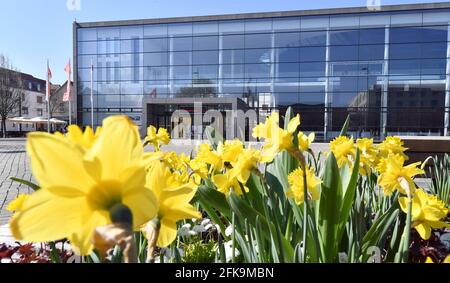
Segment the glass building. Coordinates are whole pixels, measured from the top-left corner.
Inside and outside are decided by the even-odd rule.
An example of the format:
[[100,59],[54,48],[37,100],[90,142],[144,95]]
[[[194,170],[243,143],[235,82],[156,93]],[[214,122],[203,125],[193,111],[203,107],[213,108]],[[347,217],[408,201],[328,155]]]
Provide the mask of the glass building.
[[[203,110],[212,109],[226,111],[233,104],[226,102],[236,100],[241,109],[253,109],[263,115],[275,109],[283,113],[290,105],[302,118],[302,131],[315,131],[318,139],[329,140],[337,135],[347,116],[350,115],[350,130],[355,137],[371,136],[379,139],[386,135],[449,135],[450,79],[450,47],[449,43],[450,3],[426,4],[385,6],[378,11],[361,8],[353,8],[211,16],[90,23],[74,23],[74,59],[76,72],[77,116],[79,125],[91,125],[91,88],[94,95],[94,125],[100,125],[103,118],[117,113],[127,114],[144,128],[150,123],[171,129],[171,113],[178,109],[193,110],[192,101],[207,99],[208,103],[203,103]],[[91,61],[94,67],[92,89],[91,84]],[[158,102],[157,107],[150,107],[153,100]]]

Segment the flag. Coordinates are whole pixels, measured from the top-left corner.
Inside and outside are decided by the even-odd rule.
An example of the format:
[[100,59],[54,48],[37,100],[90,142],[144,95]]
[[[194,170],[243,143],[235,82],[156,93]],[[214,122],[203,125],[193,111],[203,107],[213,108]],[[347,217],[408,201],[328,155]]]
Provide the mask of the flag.
[[52,73],[50,67],[49,69],[49,64],[47,60],[47,78],[46,85],[47,83],[46,94],[46,100],[49,101],[51,90],[51,83]]
[[67,85],[67,89],[63,97],[63,101],[66,102],[70,100],[71,92],[71,77],[70,79],[71,73],[71,67],[70,58],[64,70],[68,75]]

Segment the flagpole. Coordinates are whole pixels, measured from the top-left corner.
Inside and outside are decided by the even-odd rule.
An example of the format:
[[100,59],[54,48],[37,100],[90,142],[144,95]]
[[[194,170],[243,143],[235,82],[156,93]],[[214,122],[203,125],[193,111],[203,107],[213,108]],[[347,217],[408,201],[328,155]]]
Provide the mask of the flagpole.
[[94,69],[93,60],[91,57],[91,70],[90,77],[91,81],[90,88],[90,94],[91,112],[91,124],[93,130],[94,128],[94,113],[93,96],[93,73]]
[[46,91],[47,109],[47,119],[48,133],[50,133],[50,101],[49,103],[50,95],[50,86],[49,69],[49,61],[47,58],[47,71],[46,69],[47,75],[47,86]]
[[70,99],[72,98],[69,97],[69,102],[68,100],[69,106],[69,125],[73,124],[72,123],[71,118],[71,100]]

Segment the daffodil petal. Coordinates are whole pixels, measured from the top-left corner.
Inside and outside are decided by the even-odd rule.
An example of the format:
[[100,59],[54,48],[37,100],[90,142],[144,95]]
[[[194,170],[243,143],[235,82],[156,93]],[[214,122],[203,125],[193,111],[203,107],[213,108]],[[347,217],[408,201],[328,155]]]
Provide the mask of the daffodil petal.
[[12,218],[10,224],[11,231],[14,237],[18,240],[33,242],[42,242],[58,240],[62,239],[70,235],[81,227],[80,217],[81,217],[80,207],[86,206],[84,198],[76,198],[72,199],[57,197],[44,189],[42,189],[32,194],[23,205],[20,212],[16,213]]
[[177,234],[177,230],[176,221],[173,220],[168,218],[163,218],[160,223],[161,224],[158,238],[157,242],[157,246],[162,248],[166,247],[172,243],[176,238]]
[[128,116],[111,116],[104,120],[101,134],[95,142],[92,148],[88,151],[87,160],[91,160],[97,157],[101,163],[102,169],[102,179],[116,179],[124,169],[137,162],[142,162],[143,149],[137,128]]
[[90,216],[84,221],[81,229],[75,233],[71,234],[68,238],[75,253],[83,256],[88,255],[92,252],[93,248],[93,236],[95,228],[103,226],[109,224],[109,217],[107,211],[103,212],[95,211],[91,212],[89,211],[85,211],[86,214]]
[[414,227],[421,237],[422,239],[427,240],[430,238],[431,234],[431,227],[426,223],[420,223]]
[[31,160],[31,166],[33,174],[43,188],[50,186],[68,186],[86,191],[89,189],[89,184],[93,184],[93,180],[85,172],[82,160],[84,154],[84,150],[76,144],[71,143],[64,138],[44,133],[33,132],[28,135],[26,147]]

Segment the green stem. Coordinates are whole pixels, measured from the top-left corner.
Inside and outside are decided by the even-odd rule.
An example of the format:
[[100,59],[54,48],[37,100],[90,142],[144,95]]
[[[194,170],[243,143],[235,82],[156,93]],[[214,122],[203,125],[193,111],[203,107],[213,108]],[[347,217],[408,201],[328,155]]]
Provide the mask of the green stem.
[[403,253],[402,262],[404,263],[408,262],[409,254],[410,239],[411,229],[412,208],[412,199],[410,195],[408,193],[408,208],[406,221],[405,232],[405,240],[403,249]]
[[235,214],[236,213],[232,212],[232,263],[235,263]]
[[306,263],[306,249],[307,239],[308,219],[308,196],[306,170],[305,166],[306,167],[304,163],[301,163],[303,168],[303,175],[304,195],[304,199],[303,226],[303,246],[302,255],[303,263]]

